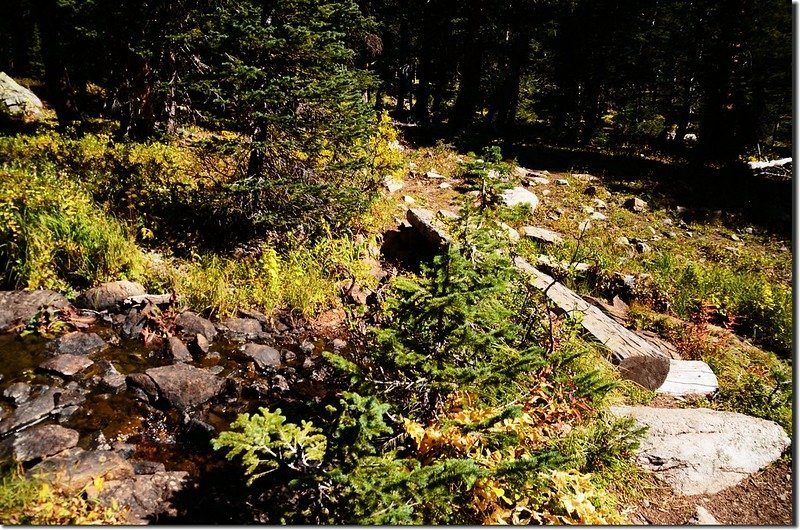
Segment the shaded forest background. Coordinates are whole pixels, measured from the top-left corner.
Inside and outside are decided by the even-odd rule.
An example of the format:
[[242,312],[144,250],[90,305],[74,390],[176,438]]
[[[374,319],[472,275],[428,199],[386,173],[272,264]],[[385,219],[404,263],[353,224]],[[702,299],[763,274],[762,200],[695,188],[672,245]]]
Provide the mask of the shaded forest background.
[[665,149],[685,150],[684,138],[697,139],[692,151],[706,161],[728,161],[744,155],[788,153],[791,135],[791,3],[776,0],[723,2],[707,0],[656,1],[610,0],[421,1],[370,0],[331,2],[288,0],[233,2],[224,0],[184,1],[8,0],[0,27],[0,69],[15,77],[43,79],[46,99],[54,106],[61,124],[86,124],[86,116],[100,113],[120,120],[120,135],[137,139],[173,132],[183,123],[218,124],[249,133],[256,143],[264,137],[269,116],[282,116],[273,126],[296,127],[303,99],[345,98],[356,86],[372,107],[389,110],[397,121],[441,128],[446,136],[479,130],[495,136],[538,139],[561,144],[652,145]]

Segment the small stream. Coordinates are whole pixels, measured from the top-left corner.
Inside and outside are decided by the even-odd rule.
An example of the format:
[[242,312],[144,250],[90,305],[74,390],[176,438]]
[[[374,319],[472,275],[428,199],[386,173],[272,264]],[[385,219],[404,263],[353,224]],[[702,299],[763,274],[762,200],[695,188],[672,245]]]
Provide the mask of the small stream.
[[83,331],[96,333],[107,342],[105,349],[87,356],[95,363],[85,370],[69,377],[46,372],[37,367],[53,355],[48,339],[34,335],[23,336],[12,334],[0,335],[0,350],[3,362],[0,366],[0,418],[8,418],[16,405],[8,389],[19,382],[30,386],[30,400],[49,387],[58,387],[79,392],[86,398],[84,402],[49,415],[37,423],[53,423],[80,432],[78,447],[87,450],[111,450],[125,452],[129,460],[162,463],[168,471],[184,471],[190,474],[190,486],[173,501],[179,516],[172,518],[159,517],[156,522],[193,523],[224,523],[273,522],[257,508],[251,497],[258,494],[245,486],[241,467],[211,448],[210,439],[228,428],[240,413],[254,413],[259,407],[280,408],[289,415],[304,404],[323,401],[331,390],[319,353],[330,346],[324,338],[317,340],[302,326],[249,341],[270,345],[281,352],[282,363],[276,370],[262,369],[240,351],[244,341],[219,333],[205,356],[194,358],[190,365],[205,369],[223,379],[222,391],[207,402],[184,411],[148,402],[128,384],[114,390],[101,383],[108,361],[122,375],[141,373],[150,368],[174,364],[164,355],[162,346],[146,347],[142,341],[121,338],[109,323],[93,326]]

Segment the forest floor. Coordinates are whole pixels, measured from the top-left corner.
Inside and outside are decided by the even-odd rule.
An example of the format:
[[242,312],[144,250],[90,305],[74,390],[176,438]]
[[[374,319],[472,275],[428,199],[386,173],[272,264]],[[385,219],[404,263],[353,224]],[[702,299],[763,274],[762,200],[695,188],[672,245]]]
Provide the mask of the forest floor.
[[[792,242],[779,227],[786,213],[776,212],[767,222],[738,205],[725,209],[723,205],[708,202],[719,211],[697,206],[690,190],[673,181],[657,185],[645,179],[639,182],[627,177],[625,187],[618,186],[619,180],[608,174],[589,175],[585,166],[565,171],[563,165],[528,165],[520,183],[537,195],[541,202],[533,214],[508,220],[508,224],[519,230],[525,224],[548,228],[564,236],[565,243],[553,246],[527,245],[524,235],[516,250],[521,254],[536,255],[540,250],[563,260],[585,261],[594,269],[654,275],[659,289],[668,289],[664,276],[678,276],[677,268],[659,262],[676,259],[683,265],[716,267],[735,273],[759,272],[773,284],[792,289]],[[691,524],[699,506],[705,508],[720,524],[753,525],[789,525],[793,523],[793,477],[791,456],[786,456],[738,484],[714,494],[686,496],[677,494],[653,476],[647,477],[645,489],[632,496],[623,494],[624,510],[634,524],[676,525]],[[707,298],[719,301],[714,291],[725,291],[725,285],[713,285],[705,291],[687,293],[687,299],[672,303],[635,306],[637,316],[628,325],[649,327],[665,336],[663,327],[652,325],[663,317],[673,322],[673,330],[665,338],[677,342],[677,348],[685,359],[719,354],[720,349],[731,348],[734,356],[746,351],[770,356],[756,346],[757,336],[740,337],[731,332],[740,314],[726,319],[720,302],[715,321],[727,330],[712,326],[728,337],[710,346],[705,338],[697,335],[697,314],[690,311],[689,296],[695,301]],[[457,176],[464,157],[444,146],[415,149],[409,156],[414,161],[401,189],[390,194],[396,201],[396,221],[401,222],[408,207],[456,211],[464,197],[463,181]],[[694,401],[659,396],[646,404],[657,407],[714,406],[707,400]],[[642,198],[648,203],[643,211],[633,212],[624,206],[626,199]],[[591,282],[570,282],[580,294],[596,294]],[[646,252],[638,252],[626,244],[618,244],[620,238],[645,242]],[[579,234],[579,224],[589,218],[591,225],[584,235]],[[532,181],[533,175],[548,180]]]

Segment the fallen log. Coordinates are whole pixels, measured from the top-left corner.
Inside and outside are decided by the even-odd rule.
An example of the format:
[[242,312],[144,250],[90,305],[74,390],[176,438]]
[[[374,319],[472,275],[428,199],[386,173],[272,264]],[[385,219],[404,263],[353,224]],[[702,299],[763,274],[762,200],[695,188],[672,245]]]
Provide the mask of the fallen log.
[[[518,256],[513,261],[516,267],[529,274],[535,287],[545,292],[546,296],[560,308],[569,313],[582,313],[581,325],[600,342],[611,351],[612,360],[620,366],[620,373],[624,378],[634,381],[650,390],[655,390],[661,386],[667,378],[670,368],[670,358],[646,340],[618,323],[565,286],[534,267]],[[428,210],[422,209],[410,209],[407,213],[408,222],[433,244],[443,247],[453,241],[444,230],[433,225],[434,213]]]

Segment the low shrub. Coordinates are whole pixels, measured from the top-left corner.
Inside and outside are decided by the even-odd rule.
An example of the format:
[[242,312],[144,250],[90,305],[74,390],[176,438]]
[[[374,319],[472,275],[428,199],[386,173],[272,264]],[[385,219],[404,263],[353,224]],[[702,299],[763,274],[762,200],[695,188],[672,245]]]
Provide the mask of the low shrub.
[[119,279],[142,280],[145,274],[145,263],[142,253],[121,223],[106,213],[94,203],[89,193],[78,183],[48,167],[36,170],[5,167],[0,170],[0,263],[2,267],[2,283],[10,287],[47,288],[63,291],[85,288],[100,282]]

